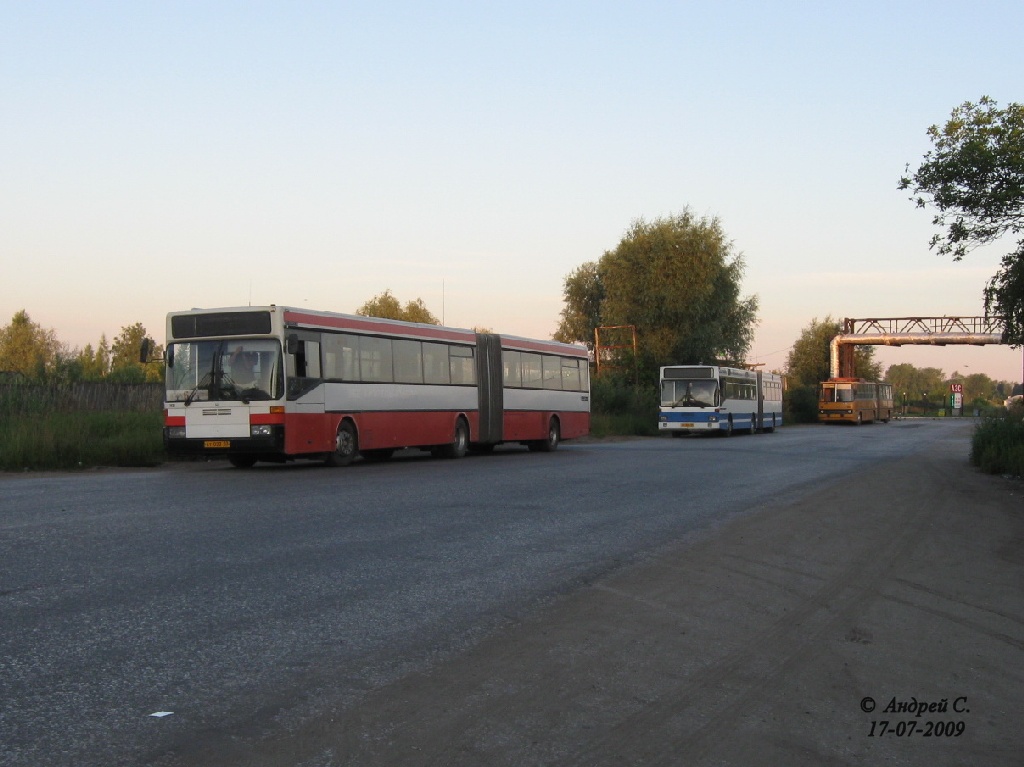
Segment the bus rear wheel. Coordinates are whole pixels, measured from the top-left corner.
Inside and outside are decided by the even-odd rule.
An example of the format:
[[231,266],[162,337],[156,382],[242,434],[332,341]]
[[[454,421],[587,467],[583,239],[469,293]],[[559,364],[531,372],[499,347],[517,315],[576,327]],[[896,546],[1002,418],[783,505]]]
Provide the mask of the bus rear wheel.
[[549,426],[547,438],[529,443],[528,447],[531,451],[550,452],[555,451],[560,443],[560,427],[557,418],[552,418],[549,422]]
[[340,467],[349,466],[358,453],[358,439],[354,426],[348,421],[340,423],[337,434],[334,451],[327,456],[324,464],[334,467]]
[[451,443],[444,446],[440,452],[441,456],[450,459],[455,459],[464,457],[468,451],[469,447],[469,430],[466,421],[460,417],[456,422],[454,435]]
[[252,468],[256,462],[256,457],[252,455],[237,454],[233,454],[228,456],[229,461],[233,467],[243,469]]

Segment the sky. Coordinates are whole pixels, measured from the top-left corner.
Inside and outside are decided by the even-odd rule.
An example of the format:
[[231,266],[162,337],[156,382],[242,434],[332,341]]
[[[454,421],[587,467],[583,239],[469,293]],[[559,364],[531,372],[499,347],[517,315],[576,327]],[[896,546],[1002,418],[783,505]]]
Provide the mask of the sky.
[[[71,346],[84,347],[139,321],[162,344],[167,312],[198,307],[278,304],[349,313],[387,288],[403,302],[420,297],[445,324],[547,339],[558,325],[564,276],[616,246],[632,222],[690,210],[717,219],[746,263],[742,294],[759,296],[759,324],[748,361],[780,370],[790,347],[813,319],[983,314],[982,290],[1010,246],[980,249],[958,263],[929,251],[933,212],[917,209],[896,183],[928,150],[927,127],[944,122],[956,105],[988,95],[1001,104],[1024,101],[1023,3],[1017,2],[636,2],[217,2],[0,2],[0,325],[21,309]],[[1021,381],[1022,350],[992,347],[879,348],[876,359]]]

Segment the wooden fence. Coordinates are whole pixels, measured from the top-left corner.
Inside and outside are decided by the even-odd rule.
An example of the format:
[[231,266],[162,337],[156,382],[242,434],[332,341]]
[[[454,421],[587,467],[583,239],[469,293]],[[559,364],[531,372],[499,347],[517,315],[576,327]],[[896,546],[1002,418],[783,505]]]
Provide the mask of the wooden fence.
[[125,384],[102,382],[84,382],[53,384],[39,384],[27,382],[0,383],[0,413],[56,411],[61,412],[92,411],[147,412],[159,412],[163,407],[164,385],[159,383]]

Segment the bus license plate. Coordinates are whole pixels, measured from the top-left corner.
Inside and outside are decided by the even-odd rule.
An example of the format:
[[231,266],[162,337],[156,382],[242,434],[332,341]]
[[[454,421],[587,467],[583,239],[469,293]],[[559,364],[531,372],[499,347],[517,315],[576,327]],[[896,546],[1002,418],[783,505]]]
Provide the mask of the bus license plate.
[[680,428],[693,428],[695,427],[695,423],[682,423]]
[[204,448],[208,449],[212,449],[223,448],[225,449],[230,447],[230,441],[224,440],[205,440],[204,443]]

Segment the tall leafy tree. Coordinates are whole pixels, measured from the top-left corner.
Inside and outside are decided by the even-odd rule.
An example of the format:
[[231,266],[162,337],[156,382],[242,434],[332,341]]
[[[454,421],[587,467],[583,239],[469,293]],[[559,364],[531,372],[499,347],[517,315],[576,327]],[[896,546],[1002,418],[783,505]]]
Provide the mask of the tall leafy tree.
[[[112,342],[110,350],[110,371],[107,378],[117,381],[129,383],[162,380],[163,365],[148,365],[141,362],[140,357],[143,341],[148,339],[147,331],[141,321],[132,325],[124,326]],[[154,350],[159,354],[160,348]]]
[[422,299],[418,298],[408,302],[403,306],[390,290],[386,289],[385,291],[366,302],[356,310],[356,314],[364,316],[391,319],[428,324],[439,325],[440,321],[429,311]]
[[[959,262],[973,247],[1020,234],[1024,228],[1024,105],[1013,103],[1000,110],[996,101],[986,96],[977,103],[966,102],[957,107],[943,126],[933,125],[927,130],[934,149],[927,152],[915,173],[901,177],[898,188],[912,191],[912,200],[920,207],[934,207],[937,211],[932,222],[945,230],[931,239],[931,247]],[[1000,270],[989,281],[984,291],[985,312],[1004,321],[1004,340],[1016,346],[1024,344],[1024,239],[1018,239],[1015,249],[1003,256]]]
[[689,210],[650,222],[640,219],[634,222],[614,250],[605,252],[598,263],[585,263],[566,278],[564,285],[565,306],[555,337],[560,340],[593,344],[595,326],[635,325],[641,361],[648,367],[672,363],[707,363],[721,359],[741,361],[750,347],[756,322],[757,297],[740,297],[744,262],[741,254],[736,253],[717,218],[700,218]]
[[62,351],[62,347],[53,330],[44,328],[32,320],[26,311],[22,309],[14,314],[10,323],[0,329],[0,371],[16,372],[30,378],[43,378],[54,365]]
[[604,297],[604,285],[599,271],[600,267],[597,262],[586,262],[569,274],[564,281],[565,304],[561,312],[561,321],[554,335],[554,339],[567,343],[582,343],[592,350],[594,345],[594,329],[602,325],[601,308]]

